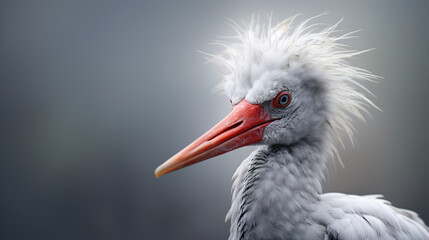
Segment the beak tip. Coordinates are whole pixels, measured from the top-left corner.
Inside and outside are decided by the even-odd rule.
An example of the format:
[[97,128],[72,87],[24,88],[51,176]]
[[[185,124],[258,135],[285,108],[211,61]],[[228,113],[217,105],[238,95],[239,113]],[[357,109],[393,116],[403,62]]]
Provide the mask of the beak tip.
[[156,169],[154,173],[156,177],[157,178],[158,178],[163,175],[164,175],[169,172],[167,169],[168,164],[164,163],[160,165],[156,168]]
[[160,170],[161,166],[160,166],[158,167],[157,167],[154,173],[156,178],[158,178],[162,175],[161,172],[161,168]]

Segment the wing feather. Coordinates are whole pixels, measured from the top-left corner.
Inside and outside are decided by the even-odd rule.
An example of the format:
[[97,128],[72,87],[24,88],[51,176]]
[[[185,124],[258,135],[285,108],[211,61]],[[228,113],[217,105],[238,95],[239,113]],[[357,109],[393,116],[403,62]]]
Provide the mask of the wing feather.
[[321,194],[321,199],[320,206],[315,215],[317,221],[323,223],[326,227],[326,232],[325,239],[333,240],[374,239],[429,239],[429,232],[427,227],[415,212],[394,207],[380,195],[372,195],[364,196],[348,195],[337,193]]

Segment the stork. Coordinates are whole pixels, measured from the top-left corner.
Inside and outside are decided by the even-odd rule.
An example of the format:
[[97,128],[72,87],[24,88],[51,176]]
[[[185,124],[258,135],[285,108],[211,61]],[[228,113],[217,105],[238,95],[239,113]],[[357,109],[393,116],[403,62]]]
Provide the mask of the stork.
[[366,95],[371,93],[359,83],[366,80],[373,81],[378,77],[367,71],[350,65],[346,60],[362,52],[350,50],[340,41],[350,37],[350,34],[335,36],[338,23],[326,28],[309,24],[310,19],[295,26],[293,16],[274,26],[262,27],[258,20],[252,20],[250,26],[245,28],[232,23],[237,34],[235,43],[219,42],[225,49],[221,54],[211,55],[211,60],[223,66],[223,88],[232,103],[232,112],[206,133],[157,168],[154,175],[159,176],[247,145],[258,145],[257,149],[240,164],[233,177],[232,204],[227,216],[231,223],[229,240],[248,239],[330,239],[334,240],[353,239],[429,239],[429,229],[415,212],[394,207],[379,195],[360,196],[337,193],[321,193],[327,161],[338,158],[337,146],[345,136],[352,138],[354,118],[364,120],[363,113],[368,113],[368,108],[376,107]]

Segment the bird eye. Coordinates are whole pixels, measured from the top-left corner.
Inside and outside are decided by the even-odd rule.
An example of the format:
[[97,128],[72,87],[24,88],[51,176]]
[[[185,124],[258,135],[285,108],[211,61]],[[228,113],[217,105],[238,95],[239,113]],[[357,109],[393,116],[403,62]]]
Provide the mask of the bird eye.
[[287,91],[282,91],[275,97],[272,103],[273,106],[277,108],[283,108],[289,105],[290,101],[291,101],[291,97],[290,93],[286,92]]

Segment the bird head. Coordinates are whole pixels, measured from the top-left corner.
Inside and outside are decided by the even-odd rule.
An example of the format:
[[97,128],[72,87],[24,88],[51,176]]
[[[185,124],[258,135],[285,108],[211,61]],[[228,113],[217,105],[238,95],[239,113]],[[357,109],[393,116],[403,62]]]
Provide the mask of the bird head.
[[311,19],[293,27],[294,16],[274,26],[269,25],[266,29],[253,19],[248,29],[231,22],[237,34],[238,41],[231,43],[222,41],[216,42],[225,48],[221,54],[216,55],[208,54],[209,60],[223,67],[223,81],[221,86],[232,103],[232,112],[210,130],[156,169],[155,176],[159,176],[247,145],[258,144],[272,145],[276,144],[289,145],[302,141],[312,141],[327,137],[329,142],[335,138],[341,141],[341,133],[352,137],[353,129],[351,122],[353,117],[363,119],[362,112],[367,112],[367,106],[375,106],[359,89],[367,90],[359,83],[359,80],[375,80],[376,76],[365,70],[350,66],[346,59],[363,52],[348,50],[339,41],[350,37],[350,33],[338,36],[333,36],[338,23],[330,27],[317,31],[317,24],[307,25]]

